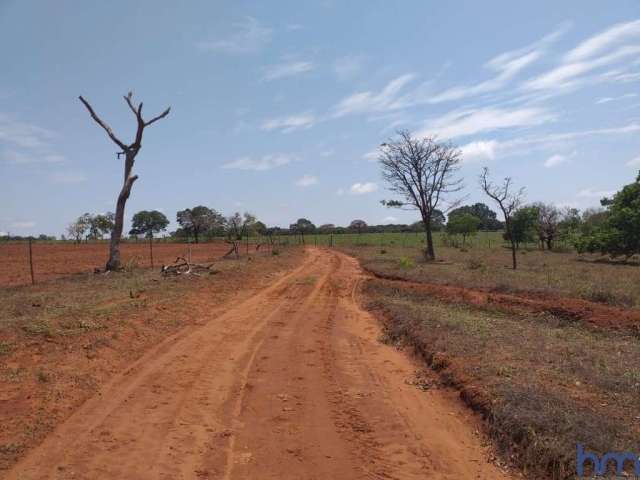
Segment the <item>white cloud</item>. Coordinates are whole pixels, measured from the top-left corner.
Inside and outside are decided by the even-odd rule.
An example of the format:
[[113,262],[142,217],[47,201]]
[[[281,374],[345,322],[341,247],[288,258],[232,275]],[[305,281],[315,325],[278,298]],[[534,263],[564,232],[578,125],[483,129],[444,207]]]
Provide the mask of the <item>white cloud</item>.
[[633,168],[638,167],[640,167],[640,156],[638,156],[630,160],[626,163],[626,165]]
[[[617,24],[602,32],[589,38],[565,54],[559,65],[551,70],[525,82],[521,88],[531,91],[547,90],[552,91],[570,91],[580,86],[605,81],[621,82],[628,81],[629,76],[634,77],[638,74],[626,72],[630,62],[623,63],[629,58],[640,54],[640,46],[636,43],[624,43],[640,38],[640,19],[632,22]],[[595,77],[587,77],[593,71],[612,64],[621,64],[619,69]]]
[[630,22],[616,24],[604,31],[584,41],[565,55],[565,60],[569,62],[575,62],[587,59],[607,48],[624,41],[636,38],[640,38],[640,19]]
[[354,195],[358,195],[370,193],[375,192],[378,188],[377,184],[373,182],[367,182],[365,183],[354,183],[350,188],[350,193]]
[[399,95],[404,86],[415,78],[415,74],[405,74],[394,79],[385,86],[383,90],[377,93],[371,91],[359,92],[346,97],[333,107],[334,116],[339,117],[350,114],[380,112],[399,108],[403,105],[399,102]]
[[295,182],[296,185],[302,187],[306,187],[310,186],[315,185],[318,183],[318,179],[316,176],[305,174]]
[[11,223],[10,227],[13,229],[28,229],[32,228],[36,226],[36,222],[32,221],[17,221],[19,222],[15,222]]
[[430,98],[428,103],[438,103],[446,101],[458,100],[467,97],[500,90],[519,73],[542,57],[550,44],[559,38],[566,31],[568,26],[564,24],[550,34],[532,44],[520,49],[505,52],[494,57],[485,64],[485,68],[497,73],[496,76],[482,82],[472,85],[452,87]]
[[615,194],[617,192],[614,190],[595,190],[591,188],[587,188],[582,190],[577,193],[577,197],[584,198],[596,198],[600,199],[605,197],[609,197]]
[[474,141],[462,146],[460,149],[462,153],[463,162],[469,162],[487,160],[494,160],[496,153],[496,149],[498,146],[498,142],[494,140],[487,141]]
[[315,125],[317,119],[312,113],[303,113],[301,114],[283,117],[268,119],[263,122],[261,129],[268,131],[276,130],[280,130],[284,133],[289,133],[301,129],[308,129]]
[[23,165],[30,164],[36,164],[40,163],[45,164],[52,164],[63,163],[65,160],[64,156],[56,154],[44,154],[28,153],[13,151],[5,151],[0,157],[1,159],[10,163]]
[[293,156],[285,154],[274,154],[270,155],[266,155],[257,159],[253,159],[249,157],[243,157],[227,163],[223,164],[221,168],[228,169],[248,170],[259,171],[264,171],[268,170],[289,164],[295,160]]
[[623,100],[629,98],[633,98],[637,96],[637,94],[635,93],[628,93],[630,94],[626,94],[616,97],[606,97],[600,98],[594,103],[599,104],[601,104],[608,103],[612,101]]
[[358,75],[362,71],[364,61],[362,57],[356,56],[345,56],[337,59],[334,63],[333,68],[336,75],[340,80],[347,80],[352,78]]
[[298,61],[296,62],[287,62],[269,66],[264,68],[263,80],[269,81],[297,75],[313,70],[314,66],[312,62],[306,61]]
[[336,192],[336,195],[341,196],[345,194],[345,192],[343,188],[339,188]]
[[31,124],[20,122],[6,115],[0,113],[0,144],[4,143],[23,148],[31,149],[44,148],[48,146],[51,139],[55,137],[54,133],[46,129]]
[[271,41],[273,32],[270,28],[263,26],[259,21],[252,17],[247,17],[242,23],[238,23],[234,25],[236,31],[226,39],[200,42],[196,46],[202,50],[209,51],[236,54],[254,53],[260,50]]
[[321,157],[329,157],[334,155],[335,153],[336,152],[332,149],[328,149],[328,150],[321,151],[320,154]]
[[380,153],[378,150],[373,150],[371,151],[366,153],[361,157],[367,161],[372,162],[378,161]]
[[558,154],[554,154],[545,160],[544,165],[544,167],[548,168],[552,168],[560,165],[565,163],[569,161],[569,159],[567,156]]
[[535,126],[555,121],[555,115],[540,107],[531,107],[517,108],[511,110],[493,107],[488,107],[481,109],[457,110],[448,113],[437,119],[427,122],[418,136],[435,135],[447,139],[509,128]]
[[383,224],[393,223],[397,222],[397,218],[392,216],[386,216],[382,221]]
[[50,178],[53,183],[60,184],[71,184],[82,183],[87,181],[87,177],[83,173],[77,172],[73,172],[69,171],[67,172],[56,172],[51,174]]
[[287,25],[287,29],[291,31],[295,31],[304,29],[304,26],[301,24],[293,23]]

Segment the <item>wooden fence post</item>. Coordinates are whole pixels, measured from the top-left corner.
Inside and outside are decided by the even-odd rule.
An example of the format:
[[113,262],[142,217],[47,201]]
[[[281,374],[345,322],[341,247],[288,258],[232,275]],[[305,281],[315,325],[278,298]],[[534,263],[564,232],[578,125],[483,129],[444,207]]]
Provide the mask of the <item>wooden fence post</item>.
[[32,286],[33,285],[35,284],[34,270],[33,268],[32,247],[32,240],[30,237],[28,241],[29,255],[30,273]]
[[153,249],[153,237],[151,234],[150,239],[149,245],[150,249],[150,258],[151,268],[154,269]]

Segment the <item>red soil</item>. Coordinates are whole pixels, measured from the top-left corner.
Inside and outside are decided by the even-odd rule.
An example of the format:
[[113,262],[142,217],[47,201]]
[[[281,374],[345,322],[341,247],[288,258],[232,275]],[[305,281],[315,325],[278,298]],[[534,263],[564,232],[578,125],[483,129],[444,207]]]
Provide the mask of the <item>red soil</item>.
[[[103,269],[108,257],[108,243],[74,244],[39,244],[33,243],[33,258],[35,281],[40,282],[72,274],[93,272],[95,268]],[[177,256],[187,256],[190,248],[193,261],[198,262],[208,261],[221,256],[230,248],[222,242],[201,244],[158,243],[153,246],[154,265],[157,267],[175,261]],[[11,286],[27,284],[31,282],[30,275],[27,243],[0,245],[0,286]],[[134,260],[140,266],[150,267],[149,246],[146,242],[123,244],[121,248],[122,259],[124,263]]]

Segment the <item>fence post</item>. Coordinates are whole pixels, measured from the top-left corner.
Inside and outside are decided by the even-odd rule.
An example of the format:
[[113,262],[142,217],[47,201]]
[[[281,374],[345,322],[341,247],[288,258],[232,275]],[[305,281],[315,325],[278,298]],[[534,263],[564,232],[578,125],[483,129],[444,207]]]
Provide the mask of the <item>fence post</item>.
[[32,285],[36,284],[35,283],[32,253],[32,240],[30,237],[28,241],[29,255],[30,273]]
[[149,246],[150,248],[150,261],[152,270],[154,269],[153,250],[153,237],[151,233]]

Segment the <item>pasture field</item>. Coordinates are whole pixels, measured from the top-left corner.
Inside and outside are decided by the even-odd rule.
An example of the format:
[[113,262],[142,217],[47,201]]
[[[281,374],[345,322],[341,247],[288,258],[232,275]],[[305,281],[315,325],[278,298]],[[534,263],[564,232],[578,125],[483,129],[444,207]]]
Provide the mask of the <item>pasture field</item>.
[[364,282],[363,293],[367,307],[376,313],[385,327],[384,341],[410,350],[439,373],[441,383],[458,389],[464,401],[486,418],[490,433],[503,457],[517,465],[532,478],[571,478],[575,470],[575,445],[579,442],[598,452],[623,449],[640,441],[640,323],[640,265],[602,262],[600,258],[579,256],[574,253],[527,251],[520,254],[520,267],[516,272],[508,268],[510,252],[505,249],[471,248],[466,251],[443,247],[437,250],[442,262],[424,263],[418,248],[351,246],[342,249],[360,260],[361,265],[375,276]]

